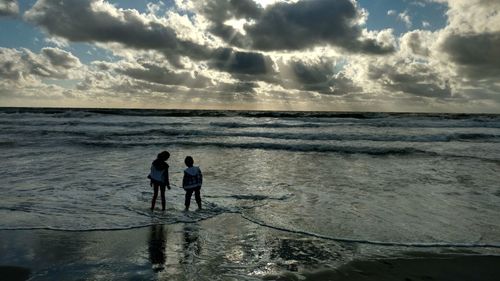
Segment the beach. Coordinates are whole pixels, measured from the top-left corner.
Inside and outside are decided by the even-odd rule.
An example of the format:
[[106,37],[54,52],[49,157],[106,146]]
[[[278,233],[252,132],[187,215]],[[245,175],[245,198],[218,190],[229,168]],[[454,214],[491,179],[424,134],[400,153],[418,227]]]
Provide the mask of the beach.
[[264,228],[246,221],[236,214],[227,214],[195,223],[165,225],[155,225],[135,229],[108,231],[88,231],[76,232],[45,230],[30,230],[0,231],[0,273],[3,280],[382,280],[497,280],[500,275],[500,249],[477,249],[392,247],[382,249],[378,246],[364,244],[337,242]]
[[221,281],[500,281],[500,47],[500,0],[204,0],[134,1],[112,0],[0,0],[0,249],[0,281],[94,281],[122,280]]
[[0,0],[0,281],[268,281],[500,281],[500,47],[500,0],[178,0],[134,1],[112,0]]
[[[214,111],[59,109],[10,108],[0,110],[0,152],[3,158],[0,164],[0,266],[1,276],[11,280],[499,280],[497,268],[500,245],[500,191],[498,187],[500,158],[500,117],[496,115],[451,114]],[[169,173],[172,189],[166,192],[166,211],[162,213],[159,199],[153,212],[149,211],[153,191],[147,178],[153,159],[163,150],[170,151]],[[189,212],[183,212],[185,191],[181,188],[185,157],[190,155],[203,172],[202,211],[196,211],[194,201]]]

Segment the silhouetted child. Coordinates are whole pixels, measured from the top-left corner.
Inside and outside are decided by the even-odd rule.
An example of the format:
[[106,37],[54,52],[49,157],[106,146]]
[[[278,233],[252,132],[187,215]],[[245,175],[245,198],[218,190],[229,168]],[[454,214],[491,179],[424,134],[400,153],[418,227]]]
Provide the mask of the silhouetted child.
[[194,162],[193,158],[190,156],[185,157],[185,163],[187,167],[184,171],[183,182],[182,186],[186,192],[185,197],[185,211],[189,210],[190,203],[193,192],[195,193],[195,198],[198,206],[198,210],[202,208],[201,201],[201,197],[200,192],[202,184],[202,175],[201,171],[199,167],[193,166]]
[[151,167],[151,171],[148,177],[151,180],[150,184],[154,189],[154,193],[151,205],[151,210],[154,210],[155,205],[158,194],[158,188],[161,192],[162,210],[165,210],[165,187],[170,188],[168,170],[169,166],[166,162],[170,156],[169,152],[163,151],[157,155],[157,157],[152,163]]

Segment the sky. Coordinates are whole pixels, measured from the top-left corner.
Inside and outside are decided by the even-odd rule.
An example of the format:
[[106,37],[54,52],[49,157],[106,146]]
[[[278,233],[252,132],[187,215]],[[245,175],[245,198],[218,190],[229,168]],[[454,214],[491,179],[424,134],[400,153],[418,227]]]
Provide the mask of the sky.
[[500,0],[195,0],[133,0],[0,0],[0,106],[201,109],[356,111],[500,113]]

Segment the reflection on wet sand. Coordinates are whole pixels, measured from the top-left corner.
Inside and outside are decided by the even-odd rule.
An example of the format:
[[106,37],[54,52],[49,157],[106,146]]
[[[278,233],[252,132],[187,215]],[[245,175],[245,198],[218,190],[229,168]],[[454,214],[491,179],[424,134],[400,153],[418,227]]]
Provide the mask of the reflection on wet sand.
[[148,243],[149,259],[152,265],[153,270],[156,272],[160,272],[164,270],[166,261],[166,256],[165,252],[166,244],[166,232],[164,229],[164,225],[152,225],[150,228],[149,238]]
[[196,280],[200,269],[198,265],[201,252],[201,241],[199,238],[199,226],[196,222],[196,224],[185,224],[183,228],[183,254],[180,261],[182,265],[183,271],[185,276],[187,280]]
[[[477,249],[460,253],[457,249],[419,249],[415,254],[407,251],[417,249],[377,247],[370,245],[352,245],[264,228],[249,223],[236,214],[226,214],[208,220],[195,223],[150,226],[145,228],[115,231],[71,232],[61,231],[33,230],[0,231],[0,280],[83,280],[167,280],[184,281],[191,280],[202,281],[225,280],[302,280],[306,281],[329,280],[474,280],[496,281],[500,275],[500,252],[495,249]],[[450,254],[437,254],[436,251],[446,251]],[[375,257],[372,253],[381,253]]]

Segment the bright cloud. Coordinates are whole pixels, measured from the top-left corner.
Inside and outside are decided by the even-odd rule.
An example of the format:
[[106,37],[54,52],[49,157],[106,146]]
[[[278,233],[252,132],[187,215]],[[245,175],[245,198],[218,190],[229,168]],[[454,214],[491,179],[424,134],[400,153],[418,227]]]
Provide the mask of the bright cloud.
[[[106,106],[204,108],[247,108],[270,109],[429,111],[500,111],[500,48],[500,2],[487,0],[444,0],[399,2],[378,12],[364,1],[344,0],[275,0],[263,1],[204,0],[153,1],[143,7],[136,3],[121,9],[119,0],[112,3],[102,0],[60,1],[38,0],[33,6],[20,13],[17,1],[0,1],[0,16],[9,22],[24,21],[31,32],[41,32],[37,45],[29,46],[13,36],[2,39],[9,47],[0,45],[0,105],[45,105]],[[443,10],[441,17],[447,17],[447,24],[440,26],[431,16],[437,7]],[[369,20],[377,14],[383,15],[379,27]],[[21,43],[13,48],[16,39]],[[423,30],[417,29],[420,21]]]

